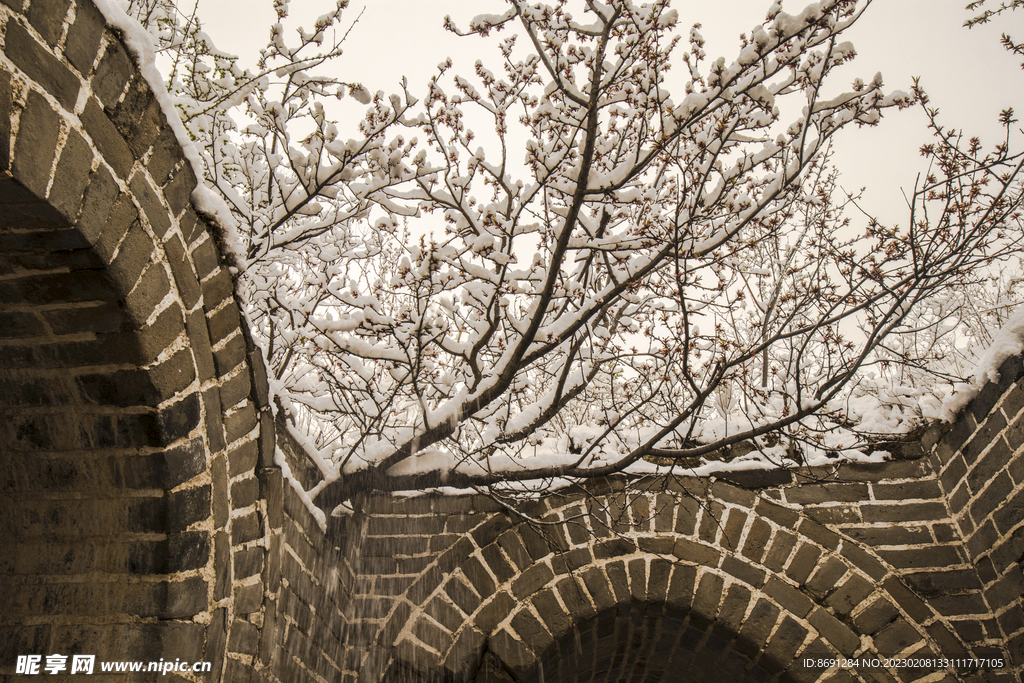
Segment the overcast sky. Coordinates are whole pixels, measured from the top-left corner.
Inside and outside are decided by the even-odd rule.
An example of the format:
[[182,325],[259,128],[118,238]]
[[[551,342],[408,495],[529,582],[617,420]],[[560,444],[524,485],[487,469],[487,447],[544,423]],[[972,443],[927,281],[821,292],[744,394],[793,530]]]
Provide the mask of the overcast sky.
[[[843,87],[858,76],[868,80],[881,71],[888,89],[909,90],[914,76],[920,76],[934,106],[940,108],[946,125],[982,135],[984,143],[994,143],[999,130],[995,123],[1000,110],[1012,105],[1024,119],[1024,75],[1018,59],[1008,54],[997,41],[1001,31],[1024,40],[1024,10],[1002,17],[992,24],[967,31],[962,24],[972,15],[964,10],[967,0],[876,0],[858,25],[847,34],[860,56],[845,69]],[[470,73],[475,59],[486,59],[493,48],[477,37],[459,38],[442,30],[442,20],[447,13],[462,27],[476,14],[503,11],[501,0],[352,0],[346,14],[346,25],[361,15],[347,42],[341,66],[346,80],[361,81],[372,91],[396,92],[404,75],[413,94],[421,94],[439,62],[450,56],[461,73]],[[868,186],[867,207],[891,221],[902,218],[900,187],[909,188],[922,167],[916,150],[927,140],[923,114],[915,110],[888,116],[878,128],[844,132],[837,153],[837,162],[843,170],[843,185],[848,188]],[[700,21],[709,58],[724,56],[729,63],[737,56],[738,35],[761,22],[770,0],[676,0],[683,28]],[[218,47],[250,58],[265,43],[273,16],[271,0],[201,0],[201,12]],[[333,0],[291,0],[293,15],[314,18],[333,7]],[[808,3],[803,0],[784,0],[784,9],[795,14]]]

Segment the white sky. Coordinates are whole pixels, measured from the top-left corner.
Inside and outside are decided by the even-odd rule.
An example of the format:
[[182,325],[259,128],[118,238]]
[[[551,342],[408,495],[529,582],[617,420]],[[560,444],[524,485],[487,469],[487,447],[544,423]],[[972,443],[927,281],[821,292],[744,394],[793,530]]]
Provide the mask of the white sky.
[[[997,41],[1002,31],[1024,40],[1024,10],[1002,16],[990,24],[969,31],[961,26],[970,15],[964,8],[968,0],[876,0],[858,25],[845,35],[858,49],[859,57],[845,70],[844,87],[858,75],[867,80],[882,71],[887,89],[910,90],[913,76],[920,76],[933,105],[941,110],[946,126],[981,135],[986,146],[996,141],[999,129],[995,122],[1000,110],[1012,105],[1024,121],[1024,77],[1019,58],[1008,54]],[[472,74],[472,63],[496,53],[494,42],[473,37],[459,38],[442,30],[443,15],[448,14],[462,27],[476,14],[503,11],[501,0],[351,0],[344,26],[363,13],[349,37],[341,63],[346,81],[361,81],[372,91],[396,92],[402,77],[408,77],[410,92],[420,96],[438,63],[451,56],[459,73]],[[837,151],[837,162],[843,172],[842,185],[849,189],[868,186],[865,206],[889,220],[904,218],[900,188],[910,188],[922,166],[917,150],[927,139],[924,115],[917,109],[889,115],[877,128],[843,131]],[[700,21],[709,59],[724,56],[731,63],[737,54],[738,36],[760,22],[771,0],[676,0],[683,28]],[[274,17],[271,0],[200,0],[200,12],[218,48],[241,55],[246,64],[264,44]],[[333,0],[290,0],[293,16],[313,18],[333,8]],[[784,10],[795,13],[808,3],[803,0],[784,0]],[[351,99],[347,106],[362,108]]]

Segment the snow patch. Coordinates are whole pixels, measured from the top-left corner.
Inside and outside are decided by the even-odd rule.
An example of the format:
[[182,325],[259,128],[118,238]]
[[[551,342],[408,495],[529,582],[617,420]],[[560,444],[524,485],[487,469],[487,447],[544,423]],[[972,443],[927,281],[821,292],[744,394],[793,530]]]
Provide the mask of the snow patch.
[[1018,307],[1004,326],[995,335],[992,343],[980,357],[970,382],[956,385],[953,394],[944,401],[938,411],[940,418],[951,423],[958,414],[981,390],[988,382],[998,382],[1000,378],[999,369],[1003,362],[1024,350],[1024,307]]
[[238,234],[239,226],[224,199],[214,190],[206,185],[204,167],[200,155],[180,118],[156,64],[156,53],[152,36],[140,23],[125,12],[125,4],[116,0],[93,0],[109,26],[120,32],[125,44],[135,60],[140,72],[150,86],[186,158],[191,165],[198,182],[192,193],[193,204],[199,212],[213,219],[221,231],[225,247],[239,264],[244,262],[245,252]]
[[305,491],[293,475],[288,464],[285,456],[280,447],[275,447],[274,461],[280,467],[284,478],[291,486],[305,506],[317,522],[322,531],[326,533],[326,515],[320,508],[315,505],[309,493]]

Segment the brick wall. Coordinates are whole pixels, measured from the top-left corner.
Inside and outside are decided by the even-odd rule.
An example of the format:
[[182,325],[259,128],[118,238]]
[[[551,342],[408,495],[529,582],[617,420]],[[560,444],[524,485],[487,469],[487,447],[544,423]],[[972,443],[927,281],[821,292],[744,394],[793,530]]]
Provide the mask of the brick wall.
[[[903,460],[882,464],[698,478],[611,478],[507,509],[487,497],[427,495],[404,499],[369,494],[355,501],[356,514],[316,521],[295,487],[310,490],[319,476],[269,409],[266,370],[241,321],[215,232],[188,201],[196,181],[132,57],[89,0],[0,0],[0,121],[9,141],[0,150],[0,489],[0,599],[0,674],[11,674],[17,654],[87,653],[109,660],[204,659],[214,662],[213,681],[409,681],[658,680],[692,671],[691,680],[979,680],[971,673],[901,669],[842,672],[800,665],[808,657],[934,654],[1007,657],[1011,667],[980,680],[1017,680],[1024,669],[1024,617],[1021,613],[1024,491],[1023,362],[1012,358],[953,426],[931,429]],[[295,479],[281,477],[275,447]]]
[[251,636],[263,613],[262,556],[267,551],[266,488],[281,489],[272,469],[272,433],[257,424],[266,402],[265,372],[247,347],[233,295],[233,282],[221,260],[214,233],[189,203],[196,180],[151,91],[119,37],[88,0],[4,0],[0,5],[0,125],[9,144],[0,145],[0,484],[0,601],[0,673],[11,673],[17,654],[92,653],[103,659],[211,659],[217,671],[255,652]]
[[[361,666],[386,671],[415,671],[424,676],[468,676],[488,657],[517,680],[532,680],[543,667],[546,680],[558,680],[558,665],[588,656],[577,643],[581,631],[610,620],[609,633],[627,629],[626,622],[641,615],[651,633],[665,630],[664,623],[684,622],[696,641],[665,638],[664,649],[650,654],[650,660],[699,660],[711,632],[736,656],[717,659],[724,676],[741,661],[751,674],[768,679],[785,668],[795,680],[826,680],[826,672],[796,666],[805,657],[945,654],[1000,655],[1000,639],[970,630],[987,616],[977,578],[938,589],[921,579],[965,570],[963,550],[944,504],[927,507],[937,481],[927,459],[786,473],[765,475],[771,486],[741,474],[740,485],[688,478],[615,479],[575,492],[551,496],[523,508],[524,513],[547,524],[538,528],[510,517],[486,497],[419,497],[400,502],[384,498],[367,499],[361,523],[353,618],[364,625],[364,639],[350,644],[366,653]],[[898,680],[896,670],[876,673],[876,680]],[[630,671],[630,659],[624,656],[613,671]]]
[[976,599],[980,611],[983,605],[988,608],[988,617],[973,627],[975,636],[1005,643],[1008,653],[1018,670],[1024,669],[1024,612],[1021,605],[1024,592],[1024,450],[1024,363],[1019,355],[1005,361],[999,370],[1000,381],[989,384],[965,409],[953,427],[939,439],[937,434],[930,436],[935,443],[930,446],[940,485],[958,532],[964,540],[963,553],[965,560],[976,569],[980,593]]

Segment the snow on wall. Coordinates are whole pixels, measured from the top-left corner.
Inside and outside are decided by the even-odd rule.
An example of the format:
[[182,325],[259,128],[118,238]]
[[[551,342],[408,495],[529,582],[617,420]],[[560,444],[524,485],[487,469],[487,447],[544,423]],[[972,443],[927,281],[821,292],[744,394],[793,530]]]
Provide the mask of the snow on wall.
[[206,185],[204,167],[198,151],[181,120],[173,101],[164,84],[162,76],[156,64],[156,53],[152,36],[140,23],[125,12],[128,6],[127,0],[94,0],[95,4],[103,15],[109,26],[120,32],[124,43],[135,59],[140,72],[148,83],[168,122],[186,158],[191,165],[198,182],[192,194],[192,203],[198,211],[211,218],[221,232],[224,244],[232,252],[228,255],[238,260],[244,253],[236,236],[238,225],[224,199],[215,191]]

